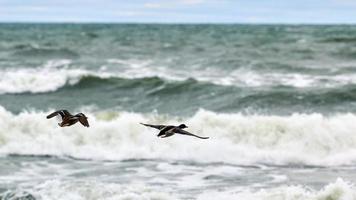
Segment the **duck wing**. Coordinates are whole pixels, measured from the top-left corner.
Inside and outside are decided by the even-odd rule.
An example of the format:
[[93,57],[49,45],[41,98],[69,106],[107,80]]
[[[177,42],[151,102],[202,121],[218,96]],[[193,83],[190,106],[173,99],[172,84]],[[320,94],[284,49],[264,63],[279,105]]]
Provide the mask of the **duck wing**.
[[154,125],[142,123],[139,123],[145,126],[155,128],[159,130],[161,130],[165,128],[167,126],[163,125]]
[[174,134],[174,129],[177,127],[170,125],[168,126],[166,126],[160,130],[159,134],[156,136],[161,137],[163,135],[165,135],[165,137],[168,137]]
[[89,123],[88,122],[87,117],[83,116],[81,117],[79,117],[79,121],[83,126],[88,127],[89,127]]
[[71,116],[71,114],[66,110],[59,110],[57,111],[56,111],[48,115],[46,118],[49,119],[55,116],[59,115],[63,118],[62,119],[66,117]]
[[196,137],[202,139],[209,139],[209,137],[204,137],[196,135],[184,130],[180,129],[176,129],[175,132],[175,133],[185,135]]

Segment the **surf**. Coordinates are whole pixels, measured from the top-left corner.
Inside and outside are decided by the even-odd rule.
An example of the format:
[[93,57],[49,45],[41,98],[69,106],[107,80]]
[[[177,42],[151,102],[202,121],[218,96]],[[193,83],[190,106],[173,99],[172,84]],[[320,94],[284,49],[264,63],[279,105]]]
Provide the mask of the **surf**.
[[[92,125],[90,129],[84,129],[80,126],[75,126],[68,128],[59,128],[57,124],[45,119],[46,113],[42,111],[14,114],[1,107],[0,112],[0,154],[4,156],[13,154],[24,155],[42,155],[67,156],[77,158],[99,160],[148,159],[164,159],[193,160],[201,162],[222,162],[238,164],[255,164],[259,163],[277,165],[319,165],[323,166],[338,165],[350,165],[356,162],[355,150],[356,138],[352,131],[356,129],[355,122],[356,118],[355,114],[339,114],[331,116],[325,116],[321,114],[295,114],[288,116],[229,114],[217,113],[205,110],[201,110],[190,117],[177,117],[166,115],[108,111],[88,113],[89,121]],[[139,122],[148,122],[160,124],[178,124],[183,121],[188,124],[190,132],[209,136],[209,140],[202,141],[197,139],[177,136],[167,139],[156,138],[156,132],[140,125]]]

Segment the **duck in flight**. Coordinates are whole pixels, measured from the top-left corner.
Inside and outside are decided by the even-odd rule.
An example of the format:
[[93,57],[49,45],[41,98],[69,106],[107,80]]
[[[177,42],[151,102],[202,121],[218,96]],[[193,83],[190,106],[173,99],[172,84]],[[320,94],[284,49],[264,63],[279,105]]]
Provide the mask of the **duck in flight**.
[[160,130],[159,134],[156,136],[159,137],[164,138],[169,137],[175,134],[179,134],[191,136],[196,137],[202,139],[209,139],[209,137],[202,137],[191,133],[184,130],[183,129],[188,127],[184,124],[180,124],[179,126],[165,125],[155,125],[140,123],[141,124],[145,126],[151,127]]
[[57,124],[62,127],[69,126],[70,126],[78,122],[79,121],[83,126],[88,127],[89,127],[89,122],[88,124],[87,118],[83,113],[79,113],[75,115],[70,114],[67,110],[59,110],[52,113],[47,116],[47,119],[49,119],[55,116],[60,115],[62,119],[62,122]]

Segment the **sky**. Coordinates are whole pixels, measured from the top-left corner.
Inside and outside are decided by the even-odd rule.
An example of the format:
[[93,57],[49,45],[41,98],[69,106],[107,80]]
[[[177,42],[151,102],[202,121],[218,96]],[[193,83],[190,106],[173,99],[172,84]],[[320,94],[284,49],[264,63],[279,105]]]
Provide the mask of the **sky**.
[[252,23],[256,24],[267,23],[302,24],[356,24],[356,0],[245,0],[136,0],[40,0],[0,0],[0,22],[73,22],[98,23],[102,22],[107,23]]

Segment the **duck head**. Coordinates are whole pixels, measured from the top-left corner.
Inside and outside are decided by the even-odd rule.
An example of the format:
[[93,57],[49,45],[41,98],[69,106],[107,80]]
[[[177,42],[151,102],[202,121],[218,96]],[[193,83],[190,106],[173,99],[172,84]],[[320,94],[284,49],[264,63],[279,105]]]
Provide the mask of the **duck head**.
[[184,124],[180,124],[178,127],[182,129],[187,128],[189,127]]

